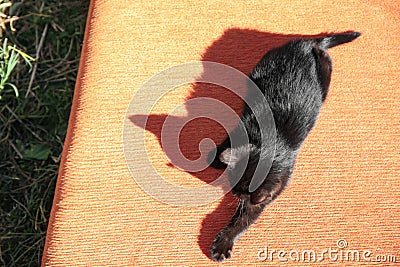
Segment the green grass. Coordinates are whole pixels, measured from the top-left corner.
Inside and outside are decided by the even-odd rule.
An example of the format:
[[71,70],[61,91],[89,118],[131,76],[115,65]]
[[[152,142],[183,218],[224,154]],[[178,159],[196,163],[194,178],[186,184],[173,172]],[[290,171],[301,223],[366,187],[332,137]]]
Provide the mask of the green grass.
[[[15,64],[0,93],[1,97],[0,102],[0,265],[9,266],[40,266],[48,222],[63,144],[65,137],[83,38],[84,29],[89,1],[71,0],[60,1],[52,0],[20,0],[21,2],[14,2],[12,7],[5,10],[6,15],[19,17],[11,26],[8,22],[6,29],[0,34],[2,48],[6,37],[8,41],[7,48],[9,53],[14,53],[14,57],[18,56],[19,64]],[[22,55],[19,51],[36,59],[32,64],[32,68],[24,62]],[[1,78],[5,78],[4,73]]]
[[11,76],[20,62],[21,57],[29,67],[32,68],[31,62],[36,60],[26,54],[15,47],[17,46],[12,46],[8,44],[8,39],[6,38],[2,40],[2,46],[0,46],[0,100],[1,98],[1,93],[5,87],[10,87],[14,90],[16,98],[20,95],[18,89],[14,83],[8,82]]

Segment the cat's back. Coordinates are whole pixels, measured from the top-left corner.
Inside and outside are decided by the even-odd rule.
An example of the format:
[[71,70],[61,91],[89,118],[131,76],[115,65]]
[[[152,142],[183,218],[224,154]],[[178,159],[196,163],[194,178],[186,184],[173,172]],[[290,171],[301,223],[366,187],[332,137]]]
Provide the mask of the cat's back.
[[264,95],[274,116],[277,132],[285,138],[293,147],[297,147],[305,138],[315,123],[317,117],[322,104],[322,92],[317,72],[317,59],[313,52],[313,42],[306,40],[295,40],[283,46],[272,50],[266,54],[253,70],[250,77],[260,89]]

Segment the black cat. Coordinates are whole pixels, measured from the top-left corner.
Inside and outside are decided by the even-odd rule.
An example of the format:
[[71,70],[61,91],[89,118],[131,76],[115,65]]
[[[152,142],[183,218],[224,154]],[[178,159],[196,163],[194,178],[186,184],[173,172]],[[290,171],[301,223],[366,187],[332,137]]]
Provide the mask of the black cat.
[[[241,119],[247,134],[248,142],[232,145],[229,137],[217,148],[216,157],[211,159],[211,166],[218,168],[228,168],[230,180],[239,180],[233,187],[232,191],[240,200],[238,207],[230,222],[216,237],[211,247],[211,256],[213,260],[218,262],[231,257],[232,248],[237,239],[256,221],[263,209],[277,197],[285,187],[293,171],[294,164],[301,145],[314,125],[323,103],[327,95],[331,77],[332,67],[331,60],[326,50],[337,45],[349,42],[360,36],[359,32],[347,32],[322,38],[294,40],[281,47],[269,51],[256,66],[251,73],[250,77],[265,97],[273,116],[276,129],[275,151],[272,159],[267,158],[272,156],[268,151],[271,143],[267,140],[262,140],[263,125],[259,125],[256,119],[266,115],[265,101],[254,99],[249,95],[247,100],[251,105],[246,104]],[[261,185],[255,190],[249,190],[257,164],[269,161],[271,165],[269,172],[265,173]]]

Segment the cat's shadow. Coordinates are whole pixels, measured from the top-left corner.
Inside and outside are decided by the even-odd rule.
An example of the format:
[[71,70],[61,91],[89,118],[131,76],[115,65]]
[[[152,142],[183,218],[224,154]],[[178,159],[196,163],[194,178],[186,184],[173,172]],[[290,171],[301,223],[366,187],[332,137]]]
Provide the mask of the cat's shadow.
[[[168,114],[137,114],[128,116],[132,123],[153,133],[158,139],[165,152],[174,165],[186,170],[186,164],[180,159],[180,152],[189,160],[195,160],[202,158],[206,163],[206,155],[201,155],[199,148],[200,141],[206,138],[212,139],[216,144],[220,144],[226,137],[227,133],[221,125],[211,119],[203,118],[198,118],[188,122],[188,118],[196,117],[200,110],[209,109],[210,113],[217,112],[205,102],[204,106],[201,101],[194,102],[186,101],[185,106],[187,113],[186,117],[169,116]],[[248,75],[252,69],[267,51],[279,46],[293,39],[317,37],[309,35],[286,35],[247,29],[239,29],[235,28],[226,30],[221,37],[212,43],[206,50],[202,56],[202,61],[218,62],[232,67]],[[210,258],[210,247],[215,236],[229,221],[236,207],[237,200],[229,193],[224,196],[218,207],[204,218],[198,238],[198,244],[204,254]],[[185,100],[200,98],[212,98],[223,102],[232,108],[238,115],[241,111],[243,102],[240,97],[228,89],[215,85],[203,83],[193,83],[191,95]],[[179,133],[179,147],[171,147],[167,144],[161,142],[161,135],[164,122],[168,116],[170,125],[186,125]],[[223,171],[209,167],[200,171],[189,171],[190,174],[207,183],[212,182],[220,176]],[[204,63],[202,78],[213,74],[214,69],[208,69]],[[224,125],[231,129],[236,125],[238,121],[230,121],[229,125]],[[163,140],[168,140],[168,134],[163,133]],[[172,132],[169,134],[177,134]]]

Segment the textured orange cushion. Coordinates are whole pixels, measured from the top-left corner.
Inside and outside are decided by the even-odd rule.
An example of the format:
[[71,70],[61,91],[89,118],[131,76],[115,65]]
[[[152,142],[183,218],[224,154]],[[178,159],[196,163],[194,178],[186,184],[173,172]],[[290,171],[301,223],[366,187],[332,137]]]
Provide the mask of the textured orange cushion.
[[[310,264],[289,259],[288,252],[314,250],[319,258],[324,250],[337,249],[338,259],[326,257],[315,266],[371,265],[394,266],[392,255],[400,262],[400,98],[399,51],[400,7],[397,1],[366,0],[340,1],[323,0],[317,1],[128,1],[92,0],[75,94],[43,257],[43,266],[210,266],[214,264],[209,257],[209,248],[216,233],[227,223],[235,208],[235,199],[230,195],[200,206],[182,207],[166,204],[146,194],[134,180],[134,176],[152,175],[142,163],[127,165],[123,147],[127,144],[131,153],[145,144],[150,161],[159,175],[172,183],[188,187],[199,187],[217,178],[222,172],[209,168],[202,171],[189,173],[173,167],[160,146],[161,127],[166,115],[181,105],[176,113],[183,118],[199,107],[183,103],[194,97],[225,98],[236,112],[240,112],[240,100],[218,87],[204,84],[197,86],[188,84],[175,88],[156,102],[145,131],[140,127],[146,117],[145,106],[147,99],[140,99],[132,105],[138,114],[126,114],[134,95],[152,76],[165,69],[185,62],[202,60],[220,62],[234,67],[247,74],[267,50],[295,38],[329,32],[360,31],[363,35],[354,42],[333,48],[330,52],[334,68],[328,97],[317,123],[302,148],[289,186],[279,198],[269,206],[258,221],[235,245],[232,258],[223,264],[231,266],[260,265],[279,265],[286,259],[285,265],[297,266]],[[188,124],[180,141],[183,154],[193,160],[200,156],[197,146],[200,140],[209,136],[220,142],[225,134],[221,126],[207,119],[199,119]],[[277,252],[263,262],[258,258],[265,249],[287,251],[279,260]],[[342,256],[350,250],[360,252],[360,262]],[[362,258],[363,251],[370,251],[369,262]],[[123,138],[124,124],[132,134]]]

